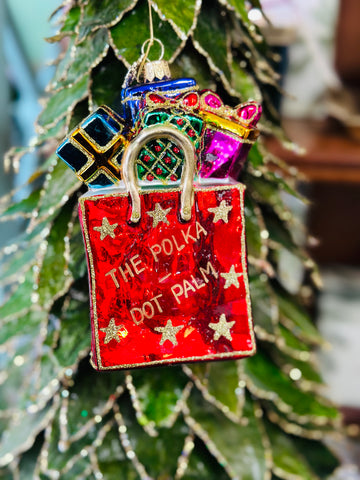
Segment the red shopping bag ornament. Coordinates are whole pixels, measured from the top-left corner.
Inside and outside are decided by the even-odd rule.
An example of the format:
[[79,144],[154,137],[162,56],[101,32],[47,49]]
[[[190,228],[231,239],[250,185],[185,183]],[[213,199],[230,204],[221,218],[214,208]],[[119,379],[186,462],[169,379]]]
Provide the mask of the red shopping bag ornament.
[[[127,146],[123,154],[122,171],[126,188],[111,188],[95,193],[89,192],[80,198],[79,211],[88,260],[91,307],[92,345],[92,363],[97,370],[117,369],[243,357],[256,353],[252,321],[246,259],[244,207],[244,186],[238,182],[212,186],[194,183],[196,156],[193,143],[173,126],[147,127]],[[139,191],[136,174],[136,160],[144,145],[160,136],[178,145],[184,153],[185,159],[180,188],[166,187]]]

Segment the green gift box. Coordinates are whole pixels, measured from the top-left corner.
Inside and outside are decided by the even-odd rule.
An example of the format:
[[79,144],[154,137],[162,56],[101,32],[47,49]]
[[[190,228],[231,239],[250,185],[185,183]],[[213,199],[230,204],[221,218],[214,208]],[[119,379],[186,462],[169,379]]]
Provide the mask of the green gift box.
[[[146,182],[152,182],[157,181],[163,184],[179,181],[181,177],[184,155],[180,147],[167,139],[159,138],[148,143],[140,152],[137,162],[137,171],[139,179]],[[173,109],[158,109],[150,111],[144,110],[140,112],[136,126],[137,132],[155,125],[172,126],[179,130],[193,142],[196,152],[200,153],[203,127],[204,123],[202,119],[192,114],[187,113],[179,109]]]

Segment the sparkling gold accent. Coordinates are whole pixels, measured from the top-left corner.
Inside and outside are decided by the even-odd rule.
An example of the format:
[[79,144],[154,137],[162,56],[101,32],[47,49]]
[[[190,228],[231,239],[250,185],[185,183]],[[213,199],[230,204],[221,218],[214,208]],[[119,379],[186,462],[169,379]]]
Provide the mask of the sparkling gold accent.
[[171,210],[171,208],[166,209],[162,209],[159,203],[155,203],[155,209],[152,211],[145,212],[153,219],[153,224],[152,226],[153,228],[157,226],[160,222],[165,222],[163,223],[169,224],[169,222],[166,216]]
[[175,480],[179,480],[184,476],[188,467],[190,456],[195,446],[195,436],[193,432],[186,436],[182,450],[181,454],[178,458],[177,463],[177,469],[175,475]]
[[168,62],[163,60],[156,60],[158,61],[153,61],[145,63],[144,68],[144,82],[147,83],[157,80],[157,81],[166,79],[171,78],[170,68]]
[[190,431],[193,431],[197,437],[199,437],[204,443],[209,451],[223,468],[226,472],[231,480],[235,480],[238,477],[229,464],[229,463],[225,457],[221,452],[217,446],[211,439],[209,435],[205,429],[197,422],[190,416],[190,412],[188,408],[184,410],[184,418],[186,423],[190,429]]
[[142,421],[147,417],[142,408],[142,404],[139,400],[138,396],[137,391],[133,382],[133,378],[129,373],[125,377],[125,381],[127,389],[128,389],[138,422],[139,424],[150,437],[154,437],[158,436],[158,432],[155,427],[157,426],[153,420],[146,422]]
[[177,345],[178,343],[176,338],[176,334],[182,329],[185,327],[182,325],[177,326],[173,326],[171,320],[169,319],[165,327],[155,327],[154,331],[160,332],[162,333],[162,337],[160,341],[160,345],[163,345],[166,340],[169,340],[173,345]]
[[[111,140],[107,144],[102,146],[93,139],[83,128],[79,127],[71,133],[74,137],[78,133],[79,133],[86,138],[89,143],[90,143],[97,153],[104,153],[112,147],[115,143],[119,143],[120,139],[124,145],[130,143],[126,139],[121,133],[124,127],[124,125],[113,119],[117,124],[119,128],[119,132],[115,133]],[[111,117],[111,110],[102,106],[102,107]],[[82,146],[75,138],[73,142]]]
[[236,266],[232,265],[228,273],[220,273],[220,274],[226,281],[224,287],[224,289],[226,289],[233,285],[237,288],[239,288],[240,284],[239,285],[238,277],[244,276],[243,275],[243,273],[236,273],[235,271],[235,267]]
[[[241,419],[242,413],[242,406],[238,401],[238,409],[236,413],[230,410],[229,407],[220,401],[213,395],[209,391],[207,382],[207,378],[200,379],[194,372],[190,366],[186,365],[182,365],[182,369],[187,376],[191,379],[203,396],[205,400],[217,408],[228,418],[235,423],[239,423]],[[245,394],[242,394],[243,399]]]
[[[218,115],[208,112],[200,111],[199,113],[206,123],[208,123],[227,132],[228,131],[248,141],[245,143],[254,143],[256,139],[259,135],[259,130],[252,128],[247,128],[233,121],[223,118]],[[225,106],[222,110],[218,109],[220,113],[225,113]]]
[[106,334],[104,341],[105,344],[109,343],[113,339],[120,343],[120,336],[124,338],[126,337],[128,333],[126,329],[121,325],[117,325],[115,324],[115,320],[113,317],[106,328],[101,328],[100,330]]
[[[184,94],[190,92],[196,91],[200,90],[198,86],[193,86],[185,88],[172,90],[172,94],[175,98],[177,95]],[[123,99],[123,103],[125,103],[131,100],[137,99],[140,100],[144,94],[140,93],[136,95],[134,94],[130,95],[132,96],[125,97],[125,99]],[[167,104],[168,103],[165,103],[165,108]],[[159,108],[159,106],[156,107]]]
[[128,430],[121,413],[118,404],[115,403],[113,406],[113,410],[115,414],[114,417],[118,427],[119,436],[121,444],[125,452],[127,457],[131,462],[139,475],[140,480],[145,480],[151,478],[147,472],[143,464],[138,459],[133,446],[128,435],[127,430]]
[[227,322],[225,314],[222,314],[219,319],[219,323],[209,323],[209,327],[214,330],[214,340],[219,340],[220,337],[223,336],[227,339],[231,341],[232,340],[232,336],[231,335],[230,330],[233,326],[235,324],[235,320],[230,322]]
[[218,207],[208,208],[209,213],[210,212],[215,214],[214,215],[213,223],[215,223],[220,220],[224,220],[224,223],[228,223],[228,216],[233,207],[231,205],[227,205],[226,201],[224,200],[223,199]]
[[114,239],[115,237],[114,229],[118,226],[118,223],[113,224],[111,225],[108,220],[105,216],[102,221],[102,225],[101,226],[93,227],[94,230],[100,232],[100,240],[102,241],[108,235],[112,238]]

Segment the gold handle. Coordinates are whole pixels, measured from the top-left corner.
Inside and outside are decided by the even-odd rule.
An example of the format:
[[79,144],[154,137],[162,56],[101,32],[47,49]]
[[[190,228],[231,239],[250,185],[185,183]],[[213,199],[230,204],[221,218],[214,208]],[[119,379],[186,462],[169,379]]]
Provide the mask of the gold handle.
[[157,138],[165,138],[178,144],[184,152],[185,160],[181,180],[181,205],[180,212],[181,218],[185,221],[190,220],[193,200],[193,182],[195,171],[195,150],[194,146],[187,136],[181,133],[175,127],[154,126],[146,128],[129,144],[124,153],[122,162],[123,168],[123,176],[126,187],[130,195],[132,202],[132,211],[130,220],[135,223],[139,222],[141,215],[141,206],[140,197],[138,189],[136,169],[136,161],[141,150],[146,143]]

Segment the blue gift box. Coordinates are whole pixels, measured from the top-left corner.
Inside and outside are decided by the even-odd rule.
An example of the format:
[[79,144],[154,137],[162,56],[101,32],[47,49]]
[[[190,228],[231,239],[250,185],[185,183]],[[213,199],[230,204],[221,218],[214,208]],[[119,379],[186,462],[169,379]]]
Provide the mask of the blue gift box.
[[173,97],[186,92],[187,90],[192,91],[196,88],[196,81],[191,78],[181,78],[177,79],[173,79],[141,84],[124,88],[121,93],[121,97],[123,104],[124,111],[123,113],[126,119],[134,125],[138,112],[141,100],[148,92],[157,91],[168,97]]
[[125,120],[110,108],[105,106],[102,106],[89,116],[77,127],[71,132],[58,148],[56,152],[60,159],[62,160],[74,171],[78,178],[92,188],[100,188],[115,184],[121,179],[120,166],[122,154],[127,141],[124,135],[125,131]]

